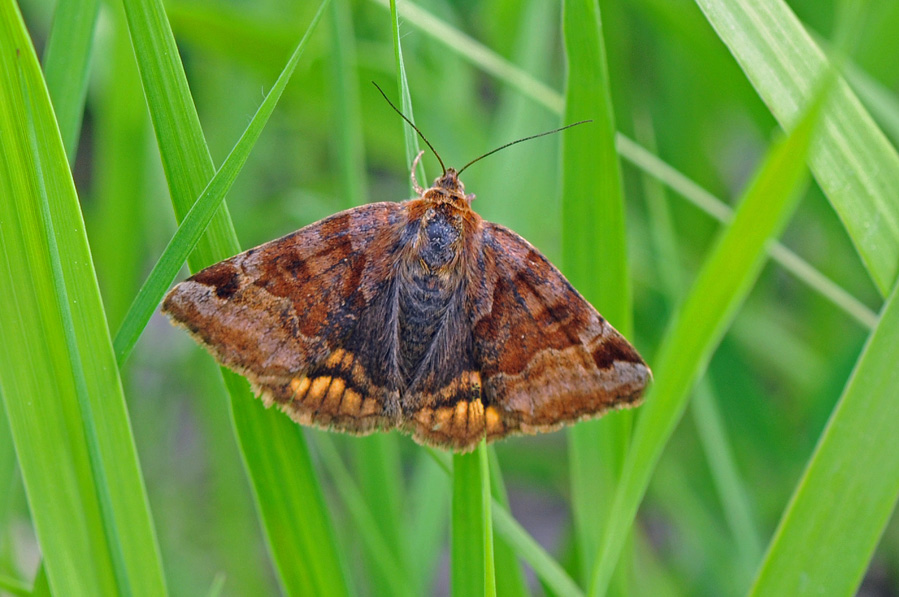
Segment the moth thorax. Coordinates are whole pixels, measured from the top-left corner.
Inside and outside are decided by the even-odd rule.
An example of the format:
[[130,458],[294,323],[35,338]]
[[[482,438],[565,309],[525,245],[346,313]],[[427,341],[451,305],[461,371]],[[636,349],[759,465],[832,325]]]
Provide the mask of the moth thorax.
[[420,259],[430,272],[436,272],[448,266],[456,258],[458,243],[461,235],[460,230],[462,224],[460,216],[447,212],[450,210],[437,208],[428,210],[422,220],[420,229],[418,246]]

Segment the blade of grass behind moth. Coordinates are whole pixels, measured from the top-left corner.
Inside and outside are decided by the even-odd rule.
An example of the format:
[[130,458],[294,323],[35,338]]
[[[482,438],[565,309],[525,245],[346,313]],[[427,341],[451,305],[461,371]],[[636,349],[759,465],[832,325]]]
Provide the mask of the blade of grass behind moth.
[[[222,367],[222,375],[230,396],[233,422],[271,554],[275,564],[278,580],[286,594],[347,595],[344,573],[330,521],[302,431],[286,417],[275,411],[266,411],[263,404],[252,397],[246,380]],[[181,221],[213,177],[214,169],[199,123],[176,46],[161,3],[157,0],[124,0],[126,15],[176,215]],[[223,204],[213,217],[207,230],[188,260],[193,271],[240,251],[227,210]],[[316,12],[315,23],[326,8],[325,0]]]
[[[415,123],[410,92],[406,75],[401,43],[400,26],[397,10],[396,0],[391,0],[389,4],[397,75],[397,82],[401,102],[400,107],[403,113],[410,121]],[[408,123],[403,122],[407,160],[407,164],[410,168],[419,152],[418,135]],[[420,184],[427,184],[427,178],[423,162],[419,160],[419,170],[416,174],[419,178]],[[412,184],[410,179],[410,189]]]
[[[710,468],[720,502],[730,529],[743,572],[748,580],[756,564],[761,559],[762,545],[760,535],[752,515],[749,495],[739,475],[731,446],[717,405],[712,383],[708,374],[699,381],[692,405],[692,409],[701,444]],[[657,265],[657,275],[662,283],[671,312],[675,309],[685,291],[685,284],[673,220],[663,186],[645,172],[642,177],[654,250],[653,260]],[[651,150],[655,150],[654,132],[648,111],[644,109],[635,122],[635,130],[638,138]],[[746,586],[735,581],[735,586]]]
[[407,494],[416,498],[408,502],[408,509],[402,519],[403,534],[402,542],[406,552],[409,572],[415,576],[417,594],[427,594],[432,590],[434,577],[439,569],[441,556],[445,550],[445,540],[450,522],[446,514],[450,510],[451,498],[451,483],[449,477],[431,457],[427,450],[417,450]]
[[227,193],[249,156],[264,127],[274,110],[301,57],[310,36],[322,15],[320,10],[291,56],[272,88],[258,108],[256,113],[223,163],[181,221],[178,229],[171,239],[132,303],[115,338],[114,346],[119,366],[123,365],[162,298],[191,252],[196,247],[223,203]]
[[453,454],[453,486],[451,548],[451,594],[455,597],[471,597],[485,594],[485,578],[486,573],[485,560],[486,550],[484,524],[485,513],[482,495],[482,481],[479,448],[467,454]]
[[899,420],[899,402],[895,398],[899,384],[899,291],[898,285],[885,305],[879,322],[867,343],[780,522],[750,594],[754,596],[772,595],[855,594],[874,551],[899,497],[899,436],[895,431]]
[[121,3],[112,3],[106,8],[110,23],[109,34],[98,38],[98,54],[110,58],[97,64],[99,84],[93,97],[97,110],[93,113],[92,176],[96,186],[92,198],[92,209],[86,213],[88,232],[110,329],[119,329],[130,304],[137,293],[144,274],[144,249],[147,238],[146,205],[133,197],[148,196],[150,177],[145,167],[149,151],[149,127],[146,104],[143,95]]
[[[594,122],[563,134],[562,239],[562,267],[569,279],[620,332],[629,337],[632,317],[630,283],[627,264],[623,197],[620,168],[615,147],[615,126],[599,6],[597,0],[565,0],[563,22],[568,70],[567,74],[565,123],[590,118]],[[568,430],[570,471],[574,526],[583,583],[587,583],[602,533],[603,515],[609,509],[630,432],[632,415],[623,412],[610,414],[600,420],[582,423]],[[595,263],[603,263],[602,272],[596,272]]]
[[[554,113],[562,115],[565,101],[561,95],[487,47],[411,3],[404,3],[399,10],[406,24],[416,27],[419,31],[498,79],[521,90],[525,95]],[[616,137],[617,150],[622,157],[657,178],[667,186],[720,221],[729,221],[732,212],[729,207],[699,187],[688,178],[620,133]],[[770,243],[771,257],[792,274],[866,327],[873,328],[877,320],[877,315],[857,299],[780,243]],[[387,8],[389,0],[372,0]]]
[[55,7],[52,27],[44,50],[43,63],[45,77],[69,162],[74,163],[79,137],[87,87],[94,30],[100,4],[99,0],[60,0]]
[[[834,97],[823,116],[822,132],[812,151],[810,164],[817,180],[842,221],[882,295],[892,288],[899,272],[899,202],[895,201],[895,192],[899,185],[899,156],[847,85],[841,81],[835,86]],[[781,0],[696,0],[698,4],[781,125],[788,129],[796,122],[804,104],[814,94],[816,77],[827,64],[826,57],[816,45],[786,3]]]
[[[0,314],[0,386],[35,529],[51,585],[57,594],[103,594],[125,590],[133,594],[166,595],[162,567],[121,387],[75,189],[42,74],[21,16],[13,2],[0,2],[0,133],[4,156],[0,170],[0,219],[4,222],[0,254],[0,289],[6,303]],[[34,408],[35,397],[40,397],[41,409]]]
[[608,512],[602,549],[593,566],[590,595],[605,595],[627,536],[658,459],[686,406],[690,391],[697,377],[705,367],[764,264],[765,246],[770,238],[778,235],[798,203],[800,182],[804,180],[806,158],[825,97],[826,84],[800,122],[785,140],[774,143],[740,203],[732,223],[722,233],[702,267],[692,288],[663,338],[655,364],[655,382],[650,388],[635,429],[612,507]]

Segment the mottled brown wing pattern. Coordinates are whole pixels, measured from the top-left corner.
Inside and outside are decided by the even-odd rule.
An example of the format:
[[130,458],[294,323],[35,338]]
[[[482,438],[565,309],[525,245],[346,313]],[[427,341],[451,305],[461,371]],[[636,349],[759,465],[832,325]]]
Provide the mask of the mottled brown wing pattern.
[[165,299],[162,310],[203,344],[219,361],[246,376],[268,405],[275,403],[297,422],[359,433],[397,425],[399,413],[398,392],[388,373],[389,367],[376,350],[368,351],[353,338],[362,318],[381,318],[390,294],[393,264],[402,242],[408,204],[387,202],[366,205],[343,212],[205,269],[176,286]]
[[552,430],[572,421],[599,416],[610,410],[637,405],[650,375],[649,369],[631,345],[585,300],[544,256],[519,235],[499,225],[483,222],[482,249],[468,265],[481,273],[482,284],[470,289],[471,318],[475,354],[483,387],[483,407],[486,413],[488,439],[500,438],[511,433],[533,433]]

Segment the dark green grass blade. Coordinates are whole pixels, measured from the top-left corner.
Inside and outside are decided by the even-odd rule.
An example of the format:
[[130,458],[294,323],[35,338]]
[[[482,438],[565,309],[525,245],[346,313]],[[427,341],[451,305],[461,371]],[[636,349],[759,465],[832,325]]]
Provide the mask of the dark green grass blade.
[[76,193],[46,87],[21,17],[12,2],[1,2],[0,9],[0,133],[4,156],[0,164],[0,221],[4,222],[0,236],[0,287],[5,298],[0,314],[0,386],[49,582],[56,594],[105,594],[111,591],[133,594],[162,595],[166,593],[161,564],[123,396]]
[[[223,368],[222,374],[230,396],[234,424],[268,543],[282,587],[287,594],[347,594],[345,579],[324,501],[301,430],[286,417],[276,411],[266,411],[261,402],[252,398],[246,380]],[[175,43],[161,3],[151,0],[125,0],[126,15],[176,215],[181,221],[214,175],[213,165],[203,137]],[[222,204],[188,261],[193,271],[238,252],[239,248],[227,210]]]
[[[562,133],[562,225],[562,269],[572,283],[622,334],[629,335],[632,318],[630,284],[626,252],[626,237],[620,167],[615,146],[615,126],[600,12],[597,0],[565,0],[563,22],[568,70],[567,74],[565,122],[593,119],[592,123]],[[615,413],[601,420],[582,423],[569,430],[569,460],[575,534],[581,562],[585,562],[580,575],[586,584],[591,564],[598,552],[604,514],[609,508],[630,432],[631,414]]]
[[496,587],[493,555],[489,471],[487,464],[486,444],[483,440],[474,452],[466,454],[453,454],[453,487],[451,553],[451,589],[454,597],[465,597],[479,595],[496,595]]
[[609,511],[602,550],[594,565],[591,595],[605,595],[621,551],[655,466],[686,405],[694,381],[705,366],[759,273],[764,262],[766,243],[782,229],[798,202],[798,188],[805,172],[805,160],[822,105],[820,96],[787,139],[774,145],[745,194],[731,224],[723,233],[701,269],[695,282],[662,342],[655,364],[655,380],[649,391],[638,422],[612,507]]
[[857,591],[874,551],[899,497],[899,433],[895,432],[899,424],[899,365],[899,290],[894,290],[884,307],[880,320],[863,351],[774,536],[751,592],[752,596],[781,595],[851,595]]
[[99,0],[60,0],[56,6],[52,28],[44,52],[43,63],[44,73],[68,159],[73,163],[78,143],[86,94],[94,30],[100,4]]

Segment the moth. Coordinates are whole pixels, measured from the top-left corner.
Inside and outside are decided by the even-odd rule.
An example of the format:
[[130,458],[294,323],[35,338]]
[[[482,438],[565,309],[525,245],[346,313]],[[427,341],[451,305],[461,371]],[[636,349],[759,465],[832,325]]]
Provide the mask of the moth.
[[276,404],[297,423],[357,434],[394,429],[410,434],[419,443],[459,451],[471,451],[480,441],[555,430],[563,425],[638,404],[651,372],[631,344],[609,324],[538,250],[510,229],[484,220],[470,207],[475,195],[467,194],[458,173],[476,160],[457,171],[449,167],[425,190],[412,179],[418,197],[405,201],[368,204],[344,211],[207,268],[173,287],[163,302],[163,312],[204,346],[219,362],[246,376],[267,407]]

